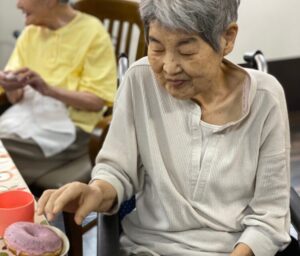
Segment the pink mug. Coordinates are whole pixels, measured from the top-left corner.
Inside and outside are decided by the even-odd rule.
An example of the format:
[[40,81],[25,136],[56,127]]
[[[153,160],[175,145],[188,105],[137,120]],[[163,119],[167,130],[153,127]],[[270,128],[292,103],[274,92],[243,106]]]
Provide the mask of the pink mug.
[[25,221],[34,222],[34,197],[31,193],[26,191],[11,190],[4,192],[0,193],[0,237],[2,237],[6,228],[11,224],[15,222],[21,221]]

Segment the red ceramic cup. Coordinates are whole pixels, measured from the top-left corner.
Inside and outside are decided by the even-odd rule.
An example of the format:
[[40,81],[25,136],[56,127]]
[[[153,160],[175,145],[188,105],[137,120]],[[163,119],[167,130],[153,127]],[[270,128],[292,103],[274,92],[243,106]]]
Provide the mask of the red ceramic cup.
[[15,222],[21,221],[25,221],[34,222],[34,196],[30,192],[22,191],[12,190],[0,193],[0,237],[2,237],[6,228],[11,224]]

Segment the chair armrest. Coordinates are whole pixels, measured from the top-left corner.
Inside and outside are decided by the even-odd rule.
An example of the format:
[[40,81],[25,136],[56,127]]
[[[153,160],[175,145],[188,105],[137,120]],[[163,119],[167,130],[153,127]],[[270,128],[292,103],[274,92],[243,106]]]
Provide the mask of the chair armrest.
[[98,220],[97,241],[97,255],[106,256],[119,256],[120,254],[119,233],[120,235],[119,226],[119,218],[118,214],[112,215],[108,215],[98,214]]
[[300,198],[299,196],[293,187],[291,187],[290,190],[290,204],[291,218],[292,224],[297,232],[299,233],[300,231]]

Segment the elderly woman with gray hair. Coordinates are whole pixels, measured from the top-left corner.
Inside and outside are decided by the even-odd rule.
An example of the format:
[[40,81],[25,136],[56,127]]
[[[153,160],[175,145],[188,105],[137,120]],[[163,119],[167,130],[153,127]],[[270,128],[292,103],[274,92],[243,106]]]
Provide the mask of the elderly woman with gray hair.
[[289,244],[289,154],[290,150],[288,116],[283,88],[273,76],[257,71],[242,68],[223,58],[232,51],[238,30],[237,15],[239,1],[233,0],[141,0],[140,9],[148,42],[148,56],[134,63],[129,69],[118,92],[111,126],[104,145],[98,156],[90,184],[71,183],[58,190],[47,190],[39,201],[38,213],[45,212],[51,220],[62,209],[75,212],[75,220],[78,224],[91,211],[115,213],[123,201],[136,194],[136,210],[125,217],[122,224],[124,232],[121,238],[122,251],[124,255],[237,256],[273,256]]
[[73,9],[67,0],[17,0],[17,6],[25,15],[26,26],[17,41],[16,46],[5,68],[4,72],[0,72],[0,93],[4,92],[12,105],[0,118],[0,137],[26,181],[28,185],[34,184],[37,179],[45,174],[61,168],[81,157],[88,154],[88,146],[90,134],[103,115],[102,109],[106,105],[112,105],[116,90],[116,67],[114,51],[109,35],[104,27],[98,19]]

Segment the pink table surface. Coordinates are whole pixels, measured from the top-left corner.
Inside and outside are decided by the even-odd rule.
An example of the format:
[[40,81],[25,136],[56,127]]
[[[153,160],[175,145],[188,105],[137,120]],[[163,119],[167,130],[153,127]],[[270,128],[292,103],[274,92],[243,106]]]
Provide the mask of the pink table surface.
[[[29,191],[29,189],[26,183],[19,172],[11,158],[5,149],[1,141],[0,139],[0,193],[4,191],[15,189],[13,190],[25,190]],[[2,238],[0,236],[0,256],[4,256],[13,255],[6,249]],[[38,223],[47,224],[47,219],[43,216],[37,216],[36,214],[34,219],[35,223]]]

